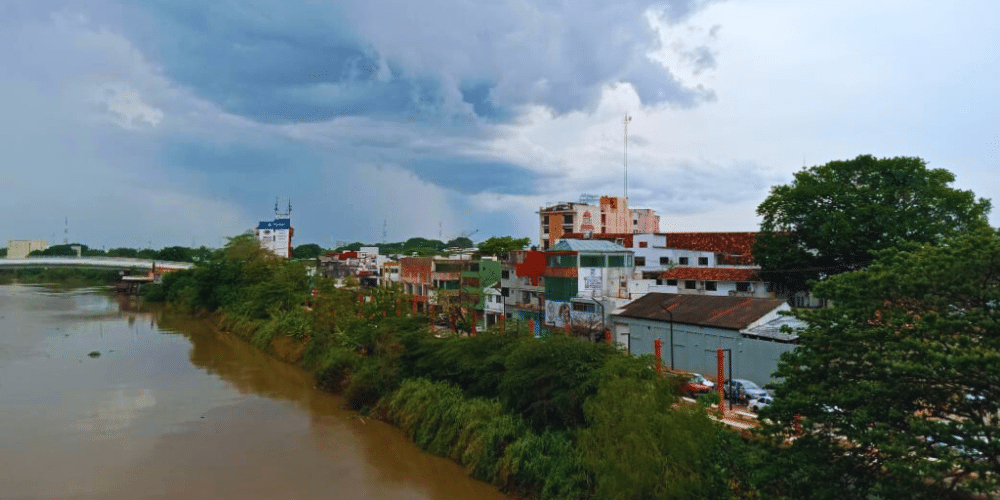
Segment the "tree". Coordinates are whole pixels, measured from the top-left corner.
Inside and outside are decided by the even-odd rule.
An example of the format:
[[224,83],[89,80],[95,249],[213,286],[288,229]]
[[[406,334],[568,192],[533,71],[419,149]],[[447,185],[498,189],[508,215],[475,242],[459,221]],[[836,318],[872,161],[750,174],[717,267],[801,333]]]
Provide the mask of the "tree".
[[459,237],[449,241],[445,245],[446,248],[471,248],[475,246],[471,239],[464,237]]
[[900,248],[884,250],[867,270],[843,274],[816,285],[815,294],[832,300],[835,307],[796,313],[809,324],[800,336],[801,346],[782,357],[775,376],[785,380],[777,386],[775,402],[760,415],[775,422],[767,431],[779,443],[794,434],[798,414],[803,435],[778,452],[784,462],[771,478],[770,487],[799,498],[934,498],[947,491],[952,498],[981,492],[990,497],[1000,491],[1000,285],[1000,233],[986,228],[945,240],[938,245],[907,243]]
[[525,238],[514,239],[512,236],[505,236],[501,237],[491,237],[478,245],[481,254],[499,256],[514,250],[520,250],[529,245],[531,239]]
[[298,246],[293,249],[292,257],[296,259],[315,259],[324,253],[324,249],[317,244],[311,243]]
[[166,247],[158,251],[155,259],[160,260],[178,262],[193,262],[193,256],[192,249],[180,246],[174,246],[170,247]]
[[757,209],[757,214],[763,217],[753,253],[756,261],[762,268],[761,277],[788,292],[807,290],[809,281],[849,271],[864,269],[872,262],[874,252],[891,247],[903,240],[925,243],[935,242],[944,237],[988,224],[986,217],[992,207],[988,200],[975,198],[972,192],[949,187],[956,177],[945,169],[928,169],[922,158],[902,157],[879,159],[864,154],[852,160],[836,161],[797,172],[791,184],[772,187],[771,193]]
[[138,250],[131,248],[122,247],[120,248],[113,248],[107,251],[107,255],[110,257],[117,257],[134,258],[138,256]]

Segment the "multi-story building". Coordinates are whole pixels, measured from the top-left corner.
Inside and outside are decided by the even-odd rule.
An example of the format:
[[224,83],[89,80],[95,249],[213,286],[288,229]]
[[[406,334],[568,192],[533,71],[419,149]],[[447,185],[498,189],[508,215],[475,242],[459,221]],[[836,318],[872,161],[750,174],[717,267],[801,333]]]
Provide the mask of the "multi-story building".
[[498,282],[492,286],[488,286],[483,289],[483,293],[485,298],[484,316],[484,327],[491,328],[499,324],[504,321],[504,306],[500,283]]
[[604,196],[600,197],[598,205],[592,204],[592,199],[585,196],[578,202],[560,202],[540,208],[539,249],[548,250],[567,234],[572,233],[600,234],[613,233],[631,234],[640,233],[653,233],[659,231],[659,216],[651,209],[629,209],[627,198],[622,197]]
[[44,240],[8,240],[7,249],[7,258],[23,258],[28,256],[32,251],[39,250],[46,250],[48,247],[48,243]]
[[290,258],[292,254],[292,240],[295,230],[291,227],[290,218],[277,218],[272,221],[260,221],[256,231],[256,236],[262,247],[283,258]]
[[564,239],[551,248],[546,254],[544,313],[544,324],[548,327],[571,329],[594,337],[604,331],[608,316],[616,309],[629,302],[629,284],[632,275],[633,261],[633,251],[613,242],[596,239]]
[[502,263],[501,280],[501,295],[504,301],[504,314],[506,319],[510,321],[530,322],[534,327],[534,333],[540,336],[545,304],[545,284],[546,258],[545,252],[534,250],[517,250],[509,253]]
[[478,324],[484,315],[485,299],[482,289],[496,284],[500,279],[500,262],[493,260],[449,259],[430,257],[403,257],[399,263],[399,280],[404,292],[413,296],[413,307],[415,311],[433,314],[442,313],[449,309],[455,312],[459,311],[469,319],[475,316]]

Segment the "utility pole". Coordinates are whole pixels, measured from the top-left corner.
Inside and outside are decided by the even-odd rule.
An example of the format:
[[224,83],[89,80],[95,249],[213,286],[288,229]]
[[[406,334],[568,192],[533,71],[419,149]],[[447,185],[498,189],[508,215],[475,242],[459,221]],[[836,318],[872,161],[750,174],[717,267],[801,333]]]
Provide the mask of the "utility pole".
[[[624,130],[624,150],[623,154],[624,174],[624,202],[627,206],[628,192],[627,188],[628,184],[627,167],[627,140],[628,134],[627,129],[628,125],[632,118],[626,113],[623,120]],[[624,209],[626,207],[619,207],[623,214],[623,225],[620,231],[627,233],[627,228],[629,217],[628,211]]]

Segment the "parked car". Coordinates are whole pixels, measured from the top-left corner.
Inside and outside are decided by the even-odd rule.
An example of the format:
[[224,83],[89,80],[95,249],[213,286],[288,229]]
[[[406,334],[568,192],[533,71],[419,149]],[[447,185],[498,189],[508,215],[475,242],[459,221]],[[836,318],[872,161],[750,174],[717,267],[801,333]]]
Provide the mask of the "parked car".
[[745,379],[733,379],[725,381],[724,390],[724,395],[727,400],[734,401],[745,404],[751,399],[755,399],[761,397],[770,396],[766,391],[753,382]]
[[700,374],[694,374],[691,379],[692,382],[704,385],[708,387],[710,391],[715,389],[715,383],[707,379]]
[[682,389],[683,395],[694,396],[710,392],[711,387],[706,384],[700,382],[698,379],[700,375],[693,377],[688,377]]
[[770,396],[762,396],[756,398],[750,399],[748,405],[751,410],[755,412],[759,412],[763,408],[769,405],[773,402],[773,398]]

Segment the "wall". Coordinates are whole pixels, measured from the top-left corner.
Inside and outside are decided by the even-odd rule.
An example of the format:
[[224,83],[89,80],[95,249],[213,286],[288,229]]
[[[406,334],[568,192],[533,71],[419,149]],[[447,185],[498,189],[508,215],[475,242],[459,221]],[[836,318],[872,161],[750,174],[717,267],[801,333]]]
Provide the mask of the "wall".
[[40,250],[44,250],[48,248],[48,243],[44,240],[8,240],[7,249],[7,258],[26,258],[31,251]]
[[[716,374],[716,349],[732,348],[732,378],[748,379],[762,386],[776,380],[770,376],[775,371],[781,353],[794,349],[794,344],[744,338],[737,331],[674,323],[674,360],[676,369],[700,373],[715,380]],[[611,319],[615,329],[614,335],[619,341],[628,340],[630,352],[637,355],[654,354],[654,340],[658,338],[662,341],[663,366],[670,367],[670,323],[616,316]]]

